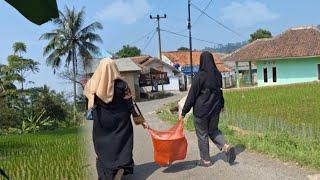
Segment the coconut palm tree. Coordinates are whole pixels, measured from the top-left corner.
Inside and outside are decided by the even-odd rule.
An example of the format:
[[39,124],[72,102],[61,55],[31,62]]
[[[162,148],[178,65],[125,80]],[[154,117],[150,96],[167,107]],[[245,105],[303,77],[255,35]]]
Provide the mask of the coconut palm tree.
[[26,53],[27,49],[26,51],[26,47],[25,43],[21,42],[15,42],[12,47],[14,51],[14,55],[18,55],[20,56],[23,54],[21,53]]
[[93,43],[99,42],[103,42],[101,38],[95,31],[103,28],[99,22],[94,22],[84,27],[84,19],[85,13],[83,8],[77,12],[74,8],[70,9],[66,6],[64,13],[58,12],[60,17],[52,21],[57,28],[52,30],[52,31],[44,34],[39,38],[42,40],[49,40],[48,44],[44,48],[43,56],[47,56],[47,64],[51,65],[55,72],[60,67],[62,62],[62,58],[64,58],[66,67],[69,69],[69,64],[72,63],[73,85],[74,111],[74,119],[76,122],[76,98],[77,94],[76,79],[78,71],[78,63],[80,59],[84,68],[89,64],[89,60],[93,59],[93,55],[99,53],[99,48]]
[[[26,53],[27,49],[26,51],[26,47],[25,43],[21,42],[15,42],[12,47],[14,52],[14,56],[18,57],[19,55],[21,58],[22,54],[22,53]],[[23,81],[21,81],[21,89],[23,92],[24,88]],[[21,67],[23,62],[24,61],[21,61]],[[20,75],[22,76],[21,73],[22,75],[22,70]]]

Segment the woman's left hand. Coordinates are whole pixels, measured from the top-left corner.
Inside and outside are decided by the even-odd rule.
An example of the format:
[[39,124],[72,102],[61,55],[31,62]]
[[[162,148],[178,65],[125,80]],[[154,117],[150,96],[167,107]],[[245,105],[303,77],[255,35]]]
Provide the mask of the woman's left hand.
[[143,122],[145,123],[142,123],[143,128],[145,129],[149,129],[149,124],[147,122]]

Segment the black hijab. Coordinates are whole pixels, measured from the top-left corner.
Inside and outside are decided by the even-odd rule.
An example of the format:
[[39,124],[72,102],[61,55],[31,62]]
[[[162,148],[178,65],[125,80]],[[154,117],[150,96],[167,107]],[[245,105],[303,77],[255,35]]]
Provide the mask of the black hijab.
[[222,87],[221,81],[222,83],[222,78],[221,74],[217,68],[215,63],[214,60],[213,56],[210,52],[206,51],[205,51],[201,54],[200,58],[200,62],[199,73],[206,74],[207,78],[206,78],[207,83],[206,83],[210,88],[219,89]]

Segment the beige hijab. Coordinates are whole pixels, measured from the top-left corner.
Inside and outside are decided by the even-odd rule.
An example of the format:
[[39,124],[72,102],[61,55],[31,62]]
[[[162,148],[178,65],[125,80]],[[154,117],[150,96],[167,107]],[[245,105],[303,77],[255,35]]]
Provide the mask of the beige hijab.
[[94,105],[94,95],[96,94],[100,99],[106,103],[108,103],[112,101],[114,92],[114,81],[117,79],[122,79],[119,72],[118,68],[113,60],[109,59],[105,59],[101,60],[99,65],[91,78],[87,83],[85,87],[84,92],[85,95],[88,99],[88,107],[89,109],[93,107]]

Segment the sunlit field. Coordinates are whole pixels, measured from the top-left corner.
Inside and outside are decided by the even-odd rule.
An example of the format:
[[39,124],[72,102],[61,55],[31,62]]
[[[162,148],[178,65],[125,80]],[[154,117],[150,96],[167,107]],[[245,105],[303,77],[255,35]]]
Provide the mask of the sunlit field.
[[67,129],[40,133],[35,134],[15,135],[0,136],[0,168],[2,168],[11,179],[53,179],[58,180],[66,179],[71,180],[86,179],[86,166],[87,162],[84,144],[85,141],[81,133],[79,128],[75,128],[71,129]]
[[236,91],[229,91],[225,92],[226,113],[223,114],[222,119],[227,122],[228,125],[232,125],[242,128],[240,129],[251,130],[257,132],[264,132],[268,131],[277,132],[284,132],[293,136],[320,139],[320,83],[306,83],[300,84],[282,86],[267,87],[252,89],[247,89]]
[[[293,161],[300,165],[320,169],[320,83],[305,83],[292,85],[244,89],[238,90],[228,90],[224,92],[225,102],[225,112],[221,114],[220,123],[220,128],[230,143],[238,145],[244,145],[247,150],[253,150],[286,161]],[[159,110],[160,119],[176,123],[178,115],[169,110],[178,105],[176,101]],[[190,116],[185,125],[186,130],[194,131],[193,116]]]

